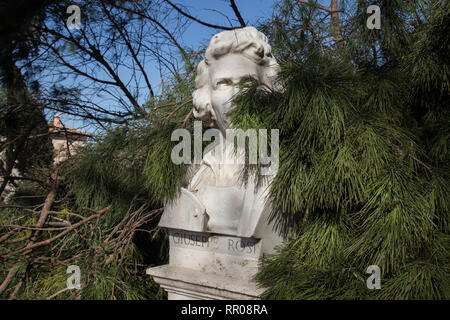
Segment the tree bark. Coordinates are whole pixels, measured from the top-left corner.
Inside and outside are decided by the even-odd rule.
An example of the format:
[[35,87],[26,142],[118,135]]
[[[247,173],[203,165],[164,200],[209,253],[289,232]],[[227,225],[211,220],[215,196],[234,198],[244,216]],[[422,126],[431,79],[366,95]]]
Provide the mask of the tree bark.
[[342,30],[341,23],[339,15],[338,2],[338,0],[331,0],[330,7],[331,20],[331,24],[333,29],[334,36],[336,43],[339,47],[342,47],[344,43],[343,42]]

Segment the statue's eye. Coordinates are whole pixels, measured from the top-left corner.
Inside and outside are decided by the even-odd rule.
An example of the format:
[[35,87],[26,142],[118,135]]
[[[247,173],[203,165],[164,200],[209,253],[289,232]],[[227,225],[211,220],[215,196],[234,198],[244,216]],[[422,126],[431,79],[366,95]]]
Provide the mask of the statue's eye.
[[250,76],[245,76],[247,77],[243,77],[240,81],[241,84],[249,84],[257,80],[254,77]]
[[216,82],[216,87],[229,86],[231,86],[233,83],[231,79],[222,79]]

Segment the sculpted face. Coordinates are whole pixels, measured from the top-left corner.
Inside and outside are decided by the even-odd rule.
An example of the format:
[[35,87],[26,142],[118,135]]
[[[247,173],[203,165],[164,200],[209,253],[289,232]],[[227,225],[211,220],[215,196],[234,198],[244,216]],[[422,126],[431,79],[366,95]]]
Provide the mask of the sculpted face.
[[209,68],[210,93],[212,112],[211,118],[216,124],[219,130],[224,131],[229,127],[231,118],[230,114],[234,107],[232,101],[236,94],[238,94],[240,89],[238,85],[241,81],[255,79],[261,82],[262,74],[262,68],[253,61],[240,54],[228,54],[212,62]]

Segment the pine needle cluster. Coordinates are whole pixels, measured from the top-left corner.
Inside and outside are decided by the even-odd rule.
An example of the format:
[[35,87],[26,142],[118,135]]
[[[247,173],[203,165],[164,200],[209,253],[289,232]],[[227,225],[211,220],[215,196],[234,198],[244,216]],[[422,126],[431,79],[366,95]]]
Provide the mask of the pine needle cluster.
[[[370,30],[365,25],[367,1],[358,1],[352,18],[345,24],[351,29],[343,46],[327,45],[331,36],[317,19],[319,9],[307,7],[280,9],[277,16],[263,28],[273,39],[275,49],[281,58],[281,79],[285,87],[284,93],[266,92],[250,86],[237,100],[238,106],[233,116],[234,125],[244,128],[252,127],[250,119],[266,128],[278,128],[280,132],[280,168],[270,187],[270,200],[273,204],[273,217],[280,229],[291,237],[277,254],[264,260],[257,279],[267,290],[264,296],[271,299],[448,299],[450,294],[449,269],[449,155],[448,151],[450,119],[448,105],[449,82],[448,45],[449,5],[444,1],[427,2],[378,1],[382,14],[382,30]],[[368,290],[366,268],[376,264],[381,270],[381,290]],[[300,37],[308,31],[311,21],[315,23],[313,37]],[[285,25],[276,21],[292,21]]]

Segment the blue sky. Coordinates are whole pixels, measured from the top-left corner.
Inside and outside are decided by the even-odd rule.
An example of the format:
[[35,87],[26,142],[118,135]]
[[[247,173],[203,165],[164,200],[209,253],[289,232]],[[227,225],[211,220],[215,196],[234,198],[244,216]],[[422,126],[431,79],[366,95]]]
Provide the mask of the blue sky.
[[[228,0],[172,0],[175,4],[183,7],[187,7],[190,14],[203,21],[219,25],[230,26],[230,21],[235,26],[239,25]],[[276,0],[236,0],[236,4],[243,18],[248,25],[256,25],[258,20],[270,17]],[[177,39],[182,45],[190,48],[197,49],[207,45],[211,37],[220,30],[212,29],[195,22],[191,22],[184,31],[181,39]],[[71,127],[85,130],[90,132],[94,132],[94,127],[87,125],[82,121],[71,116],[62,114],[62,119],[64,124]],[[150,78],[150,82],[157,93],[161,80],[156,64],[149,64],[145,66],[146,71]],[[95,97],[91,97],[95,102],[101,105],[107,106],[108,101],[102,101]],[[54,113],[53,110],[46,115],[51,122]],[[74,83],[68,79],[64,82],[69,86],[74,86]],[[146,97],[142,96],[137,100],[141,103],[145,103]],[[128,74],[122,74],[126,79]]]
[[[181,5],[188,8],[189,13],[202,21],[223,26],[231,26],[226,16],[234,26],[238,26],[239,24],[227,0],[176,0],[172,2],[177,5]],[[278,1],[274,0],[236,0],[236,4],[244,20],[249,26],[256,25],[258,20],[270,17],[272,13],[272,7]],[[212,36],[221,31],[206,27],[196,22],[191,22],[184,32],[180,42],[184,46],[195,49],[207,46]],[[149,72],[152,84],[156,87],[161,81],[158,72],[151,72],[151,66]],[[154,67],[156,71],[156,66],[152,66]]]
[[[187,7],[190,14],[203,21],[219,25],[230,26],[230,21],[235,26],[239,25],[228,0],[172,0],[177,5]],[[275,0],[236,0],[236,4],[243,18],[248,26],[257,25],[259,20],[269,18],[272,14],[273,6],[279,1]],[[184,31],[181,39],[177,39],[182,45],[194,49],[198,49],[207,45],[211,37],[220,30],[209,28],[192,21]],[[149,64],[145,66],[146,71],[150,78],[150,81],[156,92],[158,92],[158,88],[161,81],[156,64]],[[87,126],[83,122],[68,115],[63,115],[63,123],[68,126],[93,132],[94,128],[91,126]],[[91,98],[100,105],[107,106],[108,101],[102,101],[94,97]],[[144,103],[147,97],[142,96],[138,98],[139,103]],[[318,3],[329,5],[329,0],[323,0]],[[53,115],[53,111],[48,114],[49,121]],[[68,86],[73,86],[73,83],[67,83]]]
[[[192,12],[205,21],[222,25],[229,26],[228,20],[222,15],[209,9],[217,10],[230,18],[234,25],[238,25],[237,20],[229,4],[229,1],[219,0],[208,1],[202,0],[192,0],[190,1],[178,1],[178,3],[189,4]],[[249,25],[256,25],[257,20],[271,15],[273,5],[278,1],[270,0],[237,0],[236,4],[241,13],[243,18],[247,23]],[[207,28],[197,23],[193,23],[185,34],[185,43],[196,43],[201,44],[201,41],[208,41],[215,32],[211,29]]]

